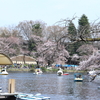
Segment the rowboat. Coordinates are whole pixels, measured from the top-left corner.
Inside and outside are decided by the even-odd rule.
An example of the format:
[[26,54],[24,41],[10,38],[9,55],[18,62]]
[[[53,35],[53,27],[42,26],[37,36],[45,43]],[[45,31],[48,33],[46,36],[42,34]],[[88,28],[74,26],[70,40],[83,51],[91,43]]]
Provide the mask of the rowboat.
[[81,73],[75,73],[74,76],[74,82],[83,82],[83,77]]

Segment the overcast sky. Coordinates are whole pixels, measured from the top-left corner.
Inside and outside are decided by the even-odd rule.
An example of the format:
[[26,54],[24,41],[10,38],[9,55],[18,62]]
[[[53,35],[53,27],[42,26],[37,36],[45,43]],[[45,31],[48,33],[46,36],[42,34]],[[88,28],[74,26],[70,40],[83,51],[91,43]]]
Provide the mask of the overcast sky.
[[[100,0],[0,0],[0,27],[2,27],[10,25],[16,25],[20,22],[26,20],[31,20],[35,21],[39,20],[44,22],[47,23],[47,26],[52,25],[56,22],[61,20],[62,19],[70,18],[71,19],[74,15],[78,17],[77,20],[84,14],[88,17],[89,21],[90,22],[91,22],[99,18],[100,18]],[[77,21],[75,21],[75,24],[77,24]]]

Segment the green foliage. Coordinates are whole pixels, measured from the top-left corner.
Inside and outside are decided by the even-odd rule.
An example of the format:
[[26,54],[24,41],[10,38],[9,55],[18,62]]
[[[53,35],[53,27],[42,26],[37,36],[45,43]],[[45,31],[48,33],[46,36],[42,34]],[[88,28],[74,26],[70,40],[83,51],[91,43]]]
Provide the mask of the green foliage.
[[79,25],[84,26],[88,24],[89,24],[87,16],[84,14],[83,14],[79,20]]
[[35,72],[35,66],[37,65],[31,64],[30,67],[30,71]]
[[79,47],[85,43],[82,41],[79,42],[76,42],[72,44],[69,44],[66,48],[66,50],[69,50],[67,51],[71,54],[69,55],[78,54],[77,52],[76,52]]
[[90,24],[89,24],[87,16],[84,14],[83,14],[79,20],[78,22],[79,26],[78,32],[82,38],[87,37],[85,36],[90,36],[90,35],[89,32],[90,34],[89,27],[90,29]]
[[32,39],[28,41],[28,47],[29,51],[36,51],[36,42],[35,44],[34,39],[33,41]]
[[[80,38],[84,40],[84,38],[86,38],[90,36],[89,32],[90,34],[89,30],[90,26],[90,24],[89,24],[87,16],[83,14],[79,20],[78,23],[79,24],[78,31],[77,30],[72,22],[69,23],[68,31],[68,35],[69,33],[71,37],[71,40],[77,38],[79,38],[76,36],[80,36],[79,37]],[[67,48],[66,46],[66,51],[67,49],[70,54],[71,55],[78,53],[75,51],[82,45],[86,43],[87,43],[89,42],[79,41],[81,42],[77,42],[70,44],[68,44]]]
[[31,72],[35,72],[35,68],[31,68],[30,70]]
[[40,26],[39,22],[38,24],[34,24],[32,27],[35,29],[41,29]]
[[74,39],[76,37],[77,33],[77,31],[75,27],[74,23],[70,22],[68,28],[68,33],[71,37],[71,39]]
[[57,72],[59,70],[54,68],[53,67],[52,72]]
[[39,23],[35,24],[32,26],[32,28],[33,34],[38,36],[42,36],[42,31],[41,24]]
[[35,68],[36,65],[32,64],[31,65],[30,64],[31,68]]
[[44,73],[45,72],[48,70],[44,67],[41,67],[41,69]]

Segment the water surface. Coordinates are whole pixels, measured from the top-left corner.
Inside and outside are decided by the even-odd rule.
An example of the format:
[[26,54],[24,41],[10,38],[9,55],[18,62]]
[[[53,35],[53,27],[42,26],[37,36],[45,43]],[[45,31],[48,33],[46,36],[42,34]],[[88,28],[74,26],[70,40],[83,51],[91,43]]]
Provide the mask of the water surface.
[[[16,83],[15,84],[15,88],[16,92],[30,93],[34,94],[39,93],[44,94],[42,95],[51,97],[51,100],[100,100],[99,97],[100,99],[100,91],[97,87],[100,85],[99,83],[99,79],[98,81],[88,82],[89,81],[85,79],[84,82],[74,82],[73,72],[68,75],[60,76],[55,75],[57,74],[44,74],[44,73],[41,75],[33,75],[33,73],[25,72],[9,72],[9,75],[0,75],[0,87],[2,87],[3,92],[8,92],[8,80],[11,79],[15,79]],[[86,78],[87,76],[85,75],[84,77]]]

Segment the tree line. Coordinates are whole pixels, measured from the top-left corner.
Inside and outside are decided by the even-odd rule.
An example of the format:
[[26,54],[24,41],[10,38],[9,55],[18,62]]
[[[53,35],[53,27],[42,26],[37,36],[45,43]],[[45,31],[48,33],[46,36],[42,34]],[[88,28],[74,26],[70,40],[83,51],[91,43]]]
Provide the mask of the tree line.
[[37,21],[31,21],[33,20],[20,22],[19,23],[17,26],[1,27],[0,28],[0,52],[4,53],[11,57],[13,56],[22,55],[26,55],[34,57],[39,65],[44,66],[49,66],[52,64],[67,64],[65,63],[74,64],[79,64],[79,62],[84,60],[88,59],[91,54],[93,54],[94,51],[99,49],[100,48],[99,43],[100,38],[99,40],[100,35],[99,30],[100,32],[99,25],[100,23],[95,21],[93,23],[89,23],[88,17],[84,14],[79,18],[78,23],[78,27],[76,28],[73,22],[76,18],[76,17],[71,18],[73,19],[66,19],[59,21],[53,25],[51,26],[47,26],[45,22]]

